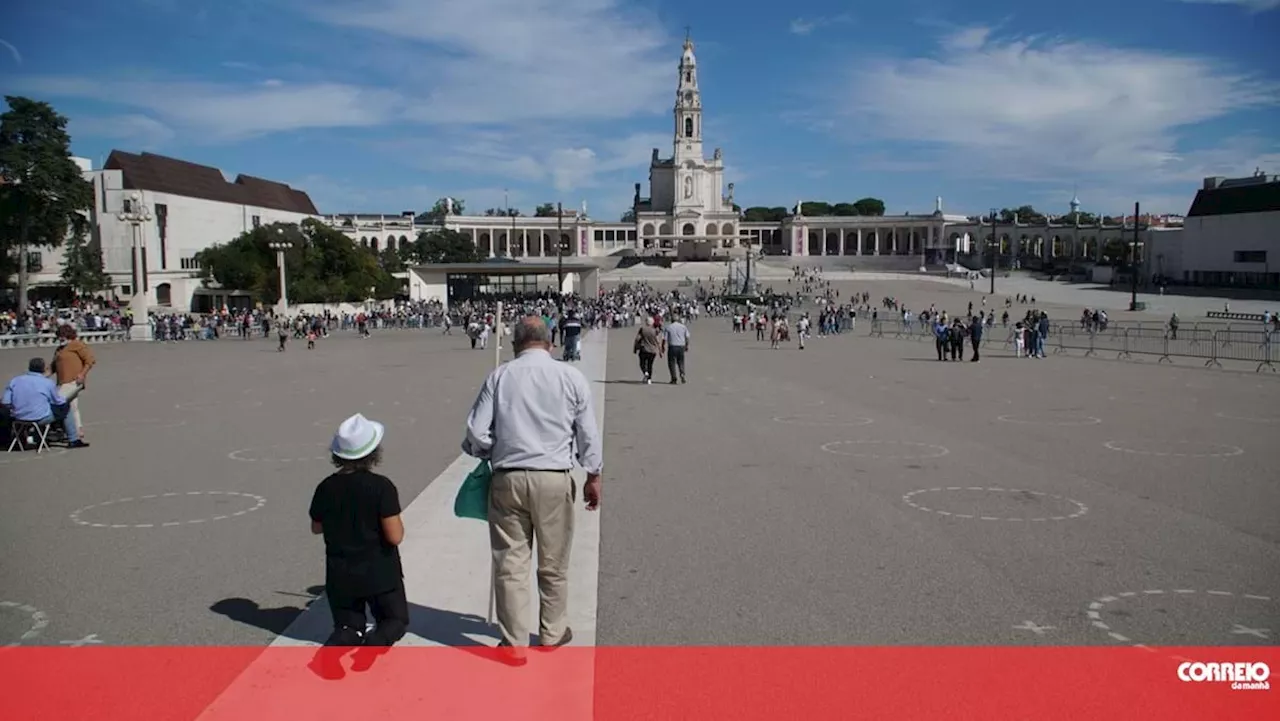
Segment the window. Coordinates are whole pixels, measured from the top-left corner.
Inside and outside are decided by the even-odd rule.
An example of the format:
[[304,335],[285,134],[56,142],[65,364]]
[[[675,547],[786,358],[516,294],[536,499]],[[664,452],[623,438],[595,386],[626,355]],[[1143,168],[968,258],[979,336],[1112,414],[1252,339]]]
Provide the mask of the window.
[[132,213],[132,203],[131,199],[125,198],[122,202],[122,212],[128,213]]
[[160,266],[162,270],[167,269],[167,205],[157,203],[155,207],[155,215],[160,243]]
[[251,220],[253,229],[260,228],[261,224],[260,216],[254,215]]
[[693,137],[693,122],[692,118],[685,118],[684,129],[685,137],[689,138]]
[[686,70],[685,75],[685,82],[690,84],[691,80],[691,72]]
[[1251,263],[1262,264],[1267,262],[1267,251],[1234,251],[1234,263]]
[[197,259],[193,256],[180,259],[180,268],[184,270],[197,270],[201,267]]
[[602,242],[604,239],[604,230],[594,230],[594,240],[597,242]]
[[40,272],[43,268],[43,260],[41,252],[28,252],[27,259],[27,267],[29,272]]

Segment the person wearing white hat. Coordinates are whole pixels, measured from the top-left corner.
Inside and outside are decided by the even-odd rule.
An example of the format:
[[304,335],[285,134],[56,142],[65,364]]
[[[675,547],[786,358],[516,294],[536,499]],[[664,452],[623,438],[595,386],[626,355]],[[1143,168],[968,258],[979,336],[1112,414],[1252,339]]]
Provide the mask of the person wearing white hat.
[[[324,536],[326,552],[326,592],[334,620],[334,630],[326,646],[390,646],[403,637],[409,622],[408,607],[398,546],[405,537],[398,491],[392,480],[372,470],[381,460],[385,426],[357,414],[343,421],[330,444],[332,463],[338,470],[322,481],[316,489],[310,508],[312,533]],[[366,633],[366,608],[372,614],[377,627]]]

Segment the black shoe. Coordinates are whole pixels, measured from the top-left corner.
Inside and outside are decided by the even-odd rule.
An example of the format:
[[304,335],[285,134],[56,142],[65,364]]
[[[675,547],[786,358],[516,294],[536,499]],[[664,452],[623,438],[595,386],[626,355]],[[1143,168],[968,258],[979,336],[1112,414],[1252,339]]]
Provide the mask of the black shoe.
[[687,384],[687,382],[686,378],[682,376],[680,380],[682,384]]
[[669,384],[670,384],[674,385],[678,383],[678,381],[674,378],[670,380]]
[[68,448],[87,448],[91,446],[88,442],[81,440],[76,441],[68,444]]
[[539,649],[548,652],[567,645],[572,641],[573,637],[572,629],[567,627],[565,633],[563,636],[557,643],[551,644],[540,643]]
[[496,649],[497,651],[497,660],[509,666],[518,667],[525,666],[528,662],[526,651],[524,648],[514,647],[508,644],[504,641],[500,641]]

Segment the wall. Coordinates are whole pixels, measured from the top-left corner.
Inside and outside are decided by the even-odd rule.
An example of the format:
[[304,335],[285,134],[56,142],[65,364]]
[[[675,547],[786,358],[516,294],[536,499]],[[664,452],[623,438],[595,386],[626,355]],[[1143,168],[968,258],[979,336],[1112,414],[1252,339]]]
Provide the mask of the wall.
[[[1280,212],[1252,213],[1186,218],[1183,232],[1182,270],[1233,273],[1275,273],[1280,271]],[[1267,251],[1267,263],[1235,263],[1234,256],[1235,251]]]
[[[211,201],[143,190],[139,191],[141,203],[152,212],[152,221],[140,227],[147,249],[148,284],[151,289],[151,304],[157,304],[155,289],[162,283],[169,283],[172,310],[185,310],[190,307],[191,293],[200,285],[193,277],[199,271],[192,262],[196,253],[218,243],[226,243],[253,227],[253,217],[257,216],[262,226],[277,222],[296,223],[313,216],[270,209]],[[122,299],[128,296],[123,289],[132,285],[131,268],[132,226],[116,217],[133,191],[124,189],[121,170],[98,170],[86,172],[84,176],[94,184],[96,231],[102,247],[104,269],[111,277],[114,285],[113,292]],[[32,277],[35,283],[59,284],[64,256],[62,248],[42,251],[42,271]],[[161,249],[160,221],[157,210],[158,205],[168,206],[163,254]]]

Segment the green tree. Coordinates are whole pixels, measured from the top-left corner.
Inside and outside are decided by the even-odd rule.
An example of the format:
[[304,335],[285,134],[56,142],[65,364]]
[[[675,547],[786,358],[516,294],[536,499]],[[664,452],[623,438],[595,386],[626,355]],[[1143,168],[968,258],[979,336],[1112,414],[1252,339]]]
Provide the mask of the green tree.
[[849,217],[852,216],[859,216],[860,214],[856,205],[852,203],[845,203],[843,202],[834,204],[831,209],[831,214],[835,216]]
[[436,231],[420,233],[411,248],[414,262],[422,264],[479,262],[483,259],[469,235],[454,230],[442,229]]
[[224,244],[215,245],[197,254],[203,278],[217,281],[224,288],[249,291],[255,299],[267,302],[277,302],[280,294],[275,252],[269,244],[282,238],[292,242],[292,248],[285,253],[285,265],[291,302],[359,302],[368,298],[372,287],[376,298],[388,298],[396,293],[398,285],[371,250],[357,246],[354,241],[339,230],[308,218],[301,225],[277,224],[255,228]]
[[553,203],[545,203],[538,205],[535,209],[535,217],[556,217],[556,205]]
[[634,209],[629,209],[622,214],[619,222],[626,223],[632,223],[636,222],[636,214]]
[[824,201],[804,201],[801,206],[801,214],[807,216],[827,216],[831,215],[832,206],[828,203]]
[[487,217],[521,217],[521,212],[515,208],[490,208],[485,210],[483,214]]
[[858,200],[853,203],[858,215],[879,217],[885,215],[885,203],[880,199],[871,197],[867,197]]
[[109,276],[104,272],[101,245],[96,239],[87,238],[82,228],[76,228],[65,241],[62,280],[79,294],[92,294],[110,287],[111,283]]
[[379,263],[384,270],[389,273],[395,273],[403,271],[405,267],[405,260],[396,247],[388,246],[381,250],[379,254]]
[[743,212],[743,220],[746,222],[779,222],[785,219],[789,213],[788,209],[784,207],[763,207],[758,206],[746,208]]
[[67,120],[46,103],[21,97],[5,96],[9,110],[0,116],[0,200],[0,242],[6,254],[12,247],[17,249],[17,297],[19,312],[26,313],[28,302],[27,295],[29,283],[28,253],[32,247],[55,247],[64,242],[69,233],[83,233],[87,225],[86,213],[93,209],[93,189],[70,155],[70,137],[66,131]]
[[[440,198],[434,204],[431,209],[421,214],[415,218],[415,222],[422,223],[433,223],[440,222],[446,216],[446,198]],[[465,211],[465,200],[452,198],[453,214],[458,215],[463,215]]]

